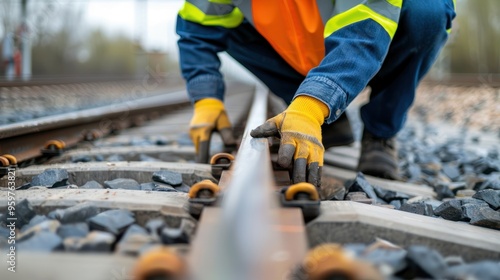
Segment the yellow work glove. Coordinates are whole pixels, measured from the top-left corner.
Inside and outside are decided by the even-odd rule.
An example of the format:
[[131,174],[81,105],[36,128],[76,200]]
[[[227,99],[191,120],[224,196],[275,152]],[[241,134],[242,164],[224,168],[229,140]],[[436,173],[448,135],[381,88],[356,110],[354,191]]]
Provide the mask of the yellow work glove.
[[198,156],[197,162],[207,163],[211,136],[212,132],[217,131],[219,132],[225,145],[235,145],[236,142],[233,136],[231,125],[224,106],[223,102],[217,99],[211,98],[205,98],[194,103],[194,113],[190,123],[190,136],[195,146],[196,152]]
[[278,153],[278,163],[285,168],[289,167],[293,159],[293,182],[297,183],[306,181],[318,187],[320,186],[321,174],[323,163],[324,148],[322,144],[321,126],[328,115],[329,111],[328,107],[322,102],[314,98],[307,96],[297,96],[285,111],[274,117],[268,120],[262,125],[251,131],[251,137],[269,137],[273,136],[281,138],[280,147]]

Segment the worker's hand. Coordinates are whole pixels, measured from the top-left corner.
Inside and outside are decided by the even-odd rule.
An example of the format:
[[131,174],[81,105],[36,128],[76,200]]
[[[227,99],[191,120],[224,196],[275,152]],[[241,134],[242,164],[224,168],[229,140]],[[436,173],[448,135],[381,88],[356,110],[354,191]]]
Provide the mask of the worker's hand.
[[251,137],[269,137],[273,136],[280,137],[281,141],[278,156],[278,163],[285,168],[289,167],[293,163],[293,182],[297,183],[306,181],[318,187],[320,186],[321,174],[323,163],[324,148],[322,144],[321,133],[321,126],[329,111],[328,107],[320,101],[314,98],[307,96],[298,96],[284,112],[268,120],[262,125],[251,131]]
[[196,152],[199,155],[198,162],[208,162],[208,151],[212,132],[217,131],[219,132],[225,145],[234,145],[236,142],[234,138],[229,119],[225,110],[223,102],[217,99],[207,98],[195,102],[194,107],[194,114],[190,123],[190,136],[195,146]]

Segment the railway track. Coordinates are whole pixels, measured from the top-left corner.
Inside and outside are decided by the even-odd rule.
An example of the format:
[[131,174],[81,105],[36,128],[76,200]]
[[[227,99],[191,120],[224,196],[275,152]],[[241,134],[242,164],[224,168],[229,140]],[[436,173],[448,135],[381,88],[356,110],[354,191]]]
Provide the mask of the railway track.
[[[221,154],[210,164],[195,163],[195,153],[186,131],[192,110],[187,101],[185,92],[176,92],[148,97],[142,100],[23,123],[17,129],[12,125],[0,127],[0,155],[4,155],[4,171],[15,170],[15,179],[5,176],[0,179],[0,186],[6,188],[12,181],[18,190],[12,191],[18,207],[16,236],[19,246],[16,252],[17,272],[0,271],[1,279],[147,279],[142,277],[174,276],[178,278],[207,279],[326,279],[322,272],[341,275],[346,279],[381,279],[396,276],[403,278],[443,278],[459,275],[466,265],[446,256],[460,256],[467,264],[489,259],[488,268],[497,269],[500,258],[500,235],[497,230],[391,209],[395,206],[372,196],[366,184],[378,186],[377,192],[390,191],[402,200],[424,201],[438,196],[432,187],[384,180],[356,174],[340,159],[352,157],[352,150],[344,148],[327,153],[324,160],[338,167],[324,166],[323,189],[320,193],[306,185],[290,186],[289,171],[277,169],[273,161],[276,156],[267,139],[252,139],[248,132],[279,110],[279,106],[264,88],[233,84],[228,89],[227,103],[228,113],[240,137],[239,149],[231,155]],[[9,194],[0,198],[1,219],[7,222]],[[62,237],[63,228],[75,231],[78,223],[87,230],[82,235]],[[212,140],[211,155],[226,150],[216,136]],[[341,249],[328,243],[344,244],[346,248]],[[40,215],[38,225],[31,220]]]

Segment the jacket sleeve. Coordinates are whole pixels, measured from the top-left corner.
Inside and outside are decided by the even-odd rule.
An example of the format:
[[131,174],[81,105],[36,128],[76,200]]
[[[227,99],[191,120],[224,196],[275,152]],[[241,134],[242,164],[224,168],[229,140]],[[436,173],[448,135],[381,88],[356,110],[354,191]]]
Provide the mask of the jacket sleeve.
[[[366,86],[379,70],[388,52],[389,47],[397,28],[403,0],[366,0],[359,4],[338,12],[325,23],[325,56],[321,63],[310,71],[297,91],[296,96],[303,95],[308,95],[321,100],[329,107],[330,113],[326,120],[329,124],[337,119],[350,103]],[[336,5],[342,6],[343,1],[339,0]]]
[[185,2],[179,13],[177,18],[176,31],[179,36],[178,42],[180,66],[183,77],[186,81],[188,94],[192,102],[205,98],[216,98],[223,101],[225,88],[223,79],[219,69],[221,64],[219,59],[218,54],[226,49],[226,39],[231,28],[238,26],[243,19],[243,15],[233,6],[229,4],[219,4],[210,2],[207,0],[190,0]]

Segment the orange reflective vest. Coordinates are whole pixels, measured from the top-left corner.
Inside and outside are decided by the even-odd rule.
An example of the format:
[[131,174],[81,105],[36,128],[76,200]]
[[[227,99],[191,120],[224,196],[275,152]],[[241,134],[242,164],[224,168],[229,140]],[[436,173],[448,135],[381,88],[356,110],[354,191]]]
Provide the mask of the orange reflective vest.
[[301,74],[306,75],[313,67],[317,66],[325,55],[324,40],[323,35],[324,29],[324,25],[315,0],[295,1],[284,1],[252,0],[252,11],[260,11],[257,13],[253,13],[253,23],[256,29],[291,66]]

